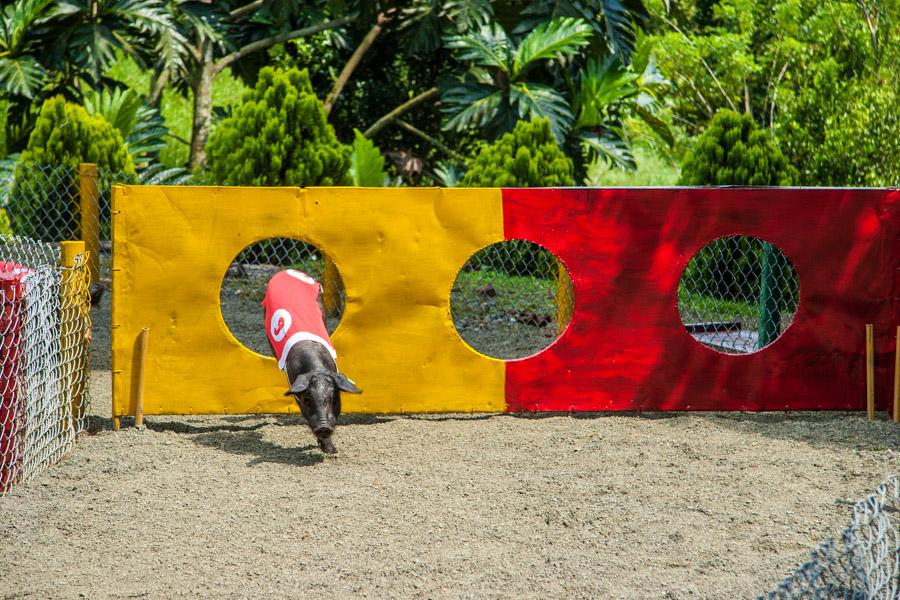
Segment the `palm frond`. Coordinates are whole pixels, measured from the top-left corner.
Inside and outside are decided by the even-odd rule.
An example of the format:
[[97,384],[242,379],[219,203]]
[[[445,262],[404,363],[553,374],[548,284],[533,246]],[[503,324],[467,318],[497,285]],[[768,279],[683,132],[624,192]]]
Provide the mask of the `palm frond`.
[[139,182],[143,185],[190,185],[192,182],[192,177],[189,171],[182,167],[178,167],[170,168],[161,163],[156,163],[149,166],[138,173]]
[[532,83],[518,83],[511,86],[510,91],[510,102],[517,110],[520,117],[526,119],[530,119],[534,117],[548,118],[555,138],[559,144],[563,142],[572,125],[573,117],[568,103],[562,95],[554,89],[548,86]]
[[469,81],[446,90],[441,96],[441,110],[446,114],[443,129],[448,130],[463,131],[471,127],[481,127],[491,121],[496,111],[500,108],[503,98],[502,94],[495,86]]
[[458,32],[462,33],[479,28],[489,23],[494,14],[493,8],[491,0],[447,0],[443,6],[442,15],[453,24],[455,28]]
[[589,162],[600,160],[615,168],[626,170],[635,170],[637,166],[630,146],[619,131],[611,129],[599,134],[593,131],[580,131],[577,136],[585,153],[590,158]]
[[624,99],[637,96],[641,90],[637,84],[639,76],[629,70],[614,57],[602,62],[591,59],[580,73],[579,86],[574,98],[574,104],[577,117],[575,128],[593,127],[603,124],[607,119],[609,108]]
[[515,53],[515,58],[513,68],[514,75],[519,75],[530,65],[536,61],[553,59],[559,56],[568,57],[577,53],[580,47],[587,46],[592,32],[590,25],[582,19],[568,18],[560,18],[549,22],[541,24],[524,38]]
[[499,24],[494,22],[462,35],[457,35],[446,38],[446,46],[451,49],[456,50],[456,56],[459,60],[471,62],[477,65],[488,67],[495,67],[509,74],[512,52],[512,44],[507,34]]
[[0,90],[4,90],[11,95],[23,96],[31,100],[46,81],[47,73],[43,66],[32,55],[25,55],[12,58],[8,57],[0,58]]

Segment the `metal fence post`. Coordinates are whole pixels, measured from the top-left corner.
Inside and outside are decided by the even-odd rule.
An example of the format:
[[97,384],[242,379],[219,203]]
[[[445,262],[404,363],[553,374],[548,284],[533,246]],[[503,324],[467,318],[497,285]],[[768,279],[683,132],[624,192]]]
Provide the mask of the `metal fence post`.
[[758,337],[758,348],[763,348],[776,339],[780,333],[780,308],[782,301],[781,278],[781,271],[778,253],[770,243],[763,241],[763,261],[761,277],[760,306],[760,315]]
[[79,168],[79,184],[81,231],[81,238],[88,252],[89,270],[92,283],[100,280],[99,267],[99,239],[100,235],[99,222],[99,206],[98,169],[97,165],[92,163],[80,163]]

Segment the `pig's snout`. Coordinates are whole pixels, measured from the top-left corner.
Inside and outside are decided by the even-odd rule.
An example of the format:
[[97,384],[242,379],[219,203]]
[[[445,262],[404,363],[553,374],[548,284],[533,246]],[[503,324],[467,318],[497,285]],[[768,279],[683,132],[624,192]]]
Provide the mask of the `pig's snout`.
[[313,429],[314,434],[318,437],[327,437],[334,433],[334,427],[326,422],[322,422]]

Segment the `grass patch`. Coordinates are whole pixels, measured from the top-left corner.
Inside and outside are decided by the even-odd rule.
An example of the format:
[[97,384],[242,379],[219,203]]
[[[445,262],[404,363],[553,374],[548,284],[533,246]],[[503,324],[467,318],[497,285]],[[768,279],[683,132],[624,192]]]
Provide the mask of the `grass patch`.
[[675,186],[680,175],[680,169],[678,165],[666,158],[661,156],[651,148],[642,144],[636,144],[633,150],[638,169],[632,172],[611,168],[601,163],[597,163],[588,169],[587,184],[591,186],[612,187],[636,187]]
[[472,319],[478,321],[515,320],[516,315],[529,311],[539,315],[548,315],[555,321],[557,306],[556,298],[557,284],[556,280],[525,276],[512,276],[502,272],[491,270],[461,271],[451,291],[454,319]]

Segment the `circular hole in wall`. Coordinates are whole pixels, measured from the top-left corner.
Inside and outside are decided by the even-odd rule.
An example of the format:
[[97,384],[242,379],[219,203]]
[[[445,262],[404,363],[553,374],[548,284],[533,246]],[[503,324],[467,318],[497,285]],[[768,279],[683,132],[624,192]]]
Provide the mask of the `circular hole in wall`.
[[295,269],[312,277],[323,286],[322,300],[326,315],[326,327],[330,334],[336,329],[345,308],[345,295],[343,281],[336,267],[319,248],[306,242],[288,238],[269,238],[247,246],[235,257],[227,271],[220,289],[220,307],[224,321],[237,340],[250,349],[266,356],[274,356],[266,334],[264,311],[261,305],[269,279],[280,270]]
[[775,246],[759,238],[748,236],[730,236],[714,240],[699,250],[689,261],[679,282],[678,295],[678,310],[682,323],[693,338],[703,345],[725,354],[747,354],[765,348],[783,334],[792,323],[799,304],[799,283],[797,273],[788,258]]
[[550,252],[537,244],[523,240],[512,240],[492,244],[476,252],[459,271],[451,290],[450,303],[453,322],[460,336],[472,347],[483,354],[500,359],[520,359],[536,354],[551,345],[565,329],[572,317],[574,300],[572,280],[564,265]]

